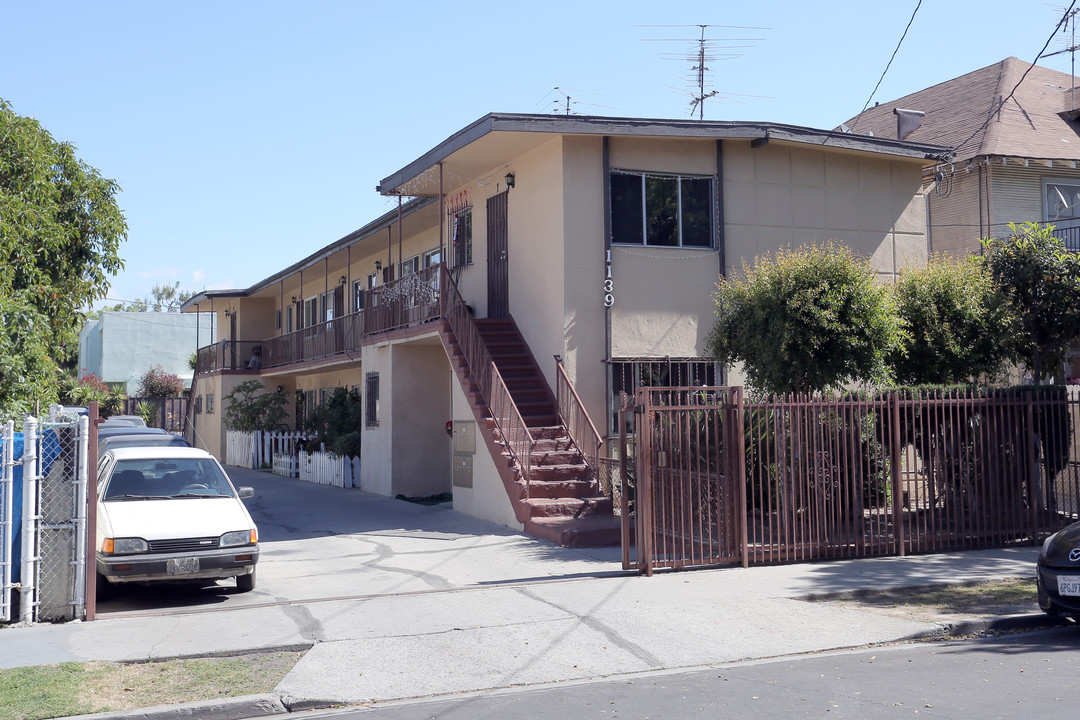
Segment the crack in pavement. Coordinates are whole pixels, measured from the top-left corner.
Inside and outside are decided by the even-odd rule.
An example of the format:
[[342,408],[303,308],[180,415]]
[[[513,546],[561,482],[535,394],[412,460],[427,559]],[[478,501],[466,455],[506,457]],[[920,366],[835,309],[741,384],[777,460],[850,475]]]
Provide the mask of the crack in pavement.
[[451,589],[455,587],[451,582],[441,576],[423,571],[384,565],[382,563],[393,558],[397,554],[390,546],[382,543],[376,543],[364,538],[356,538],[360,541],[373,544],[375,553],[377,557],[361,564],[364,567],[378,569],[388,572],[401,574],[418,579],[435,589]]
[[571,616],[576,618],[580,623],[601,634],[612,644],[630,654],[653,668],[664,668],[664,662],[644,648],[624,637],[615,629],[590,615],[583,615],[540,596],[533,592],[529,588],[517,587],[514,590],[534,600],[547,605]]
[[313,616],[309,608],[303,605],[290,605],[282,607],[282,613],[296,625],[302,637],[312,642],[326,642],[326,632],[321,622]]

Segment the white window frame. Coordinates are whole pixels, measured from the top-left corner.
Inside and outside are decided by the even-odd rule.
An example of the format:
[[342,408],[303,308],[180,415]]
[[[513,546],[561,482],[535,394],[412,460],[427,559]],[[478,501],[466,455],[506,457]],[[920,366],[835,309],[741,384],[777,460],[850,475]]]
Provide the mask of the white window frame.
[[[1069,222],[1073,224],[1080,223],[1080,178],[1042,178],[1042,209],[1044,222],[1053,223],[1060,221]],[[1051,205],[1050,198],[1051,186],[1059,190],[1069,186],[1070,190],[1067,195],[1063,193],[1057,197],[1063,197],[1068,207],[1064,208],[1070,214],[1060,215],[1058,208]]]

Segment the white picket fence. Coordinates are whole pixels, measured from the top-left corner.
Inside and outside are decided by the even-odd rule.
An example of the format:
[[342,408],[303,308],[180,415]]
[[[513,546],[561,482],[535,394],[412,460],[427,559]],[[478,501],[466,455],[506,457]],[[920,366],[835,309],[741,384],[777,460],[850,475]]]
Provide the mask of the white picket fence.
[[299,478],[304,481],[319,484],[325,484],[345,488],[360,487],[360,458],[342,456],[327,452],[316,451],[311,453],[301,452],[299,456]]
[[270,468],[274,474],[289,477],[297,477],[307,482],[350,488],[360,486],[360,459],[353,457],[346,457],[323,451],[307,452],[297,449],[297,442],[308,439],[306,435],[300,432],[228,431],[225,463],[230,465],[252,469]]
[[301,432],[263,431],[244,432],[238,431],[228,431],[227,435],[225,464],[253,469],[272,468],[276,455],[296,456],[298,442],[307,439],[307,435]]

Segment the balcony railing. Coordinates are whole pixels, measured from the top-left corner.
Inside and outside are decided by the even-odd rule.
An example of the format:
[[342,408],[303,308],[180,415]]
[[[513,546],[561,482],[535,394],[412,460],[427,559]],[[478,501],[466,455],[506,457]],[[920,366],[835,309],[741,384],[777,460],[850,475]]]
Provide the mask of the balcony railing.
[[365,292],[365,309],[292,332],[259,341],[224,341],[199,349],[196,372],[201,374],[219,370],[256,370],[327,358],[346,353],[359,351],[366,337],[396,329],[417,325],[441,317],[439,298],[440,266],[434,266]]

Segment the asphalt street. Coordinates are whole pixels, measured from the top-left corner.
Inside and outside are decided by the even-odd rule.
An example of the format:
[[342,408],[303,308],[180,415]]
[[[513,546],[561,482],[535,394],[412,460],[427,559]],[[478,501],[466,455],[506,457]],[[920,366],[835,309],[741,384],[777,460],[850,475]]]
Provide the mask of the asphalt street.
[[526,690],[512,690],[420,702],[371,705],[367,707],[301,714],[303,719],[412,720],[577,720],[685,720],[689,718],[758,719],[828,718],[832,720],[857,720],[913,717],[958,720],[986,720],[994,718],[1075,718],[1080,695],[1080,627],[1074,626],[998,638],[940,642],[804,655],[781,660],[720,665],[691,671],[642,674],[591,682],[565,683]]

